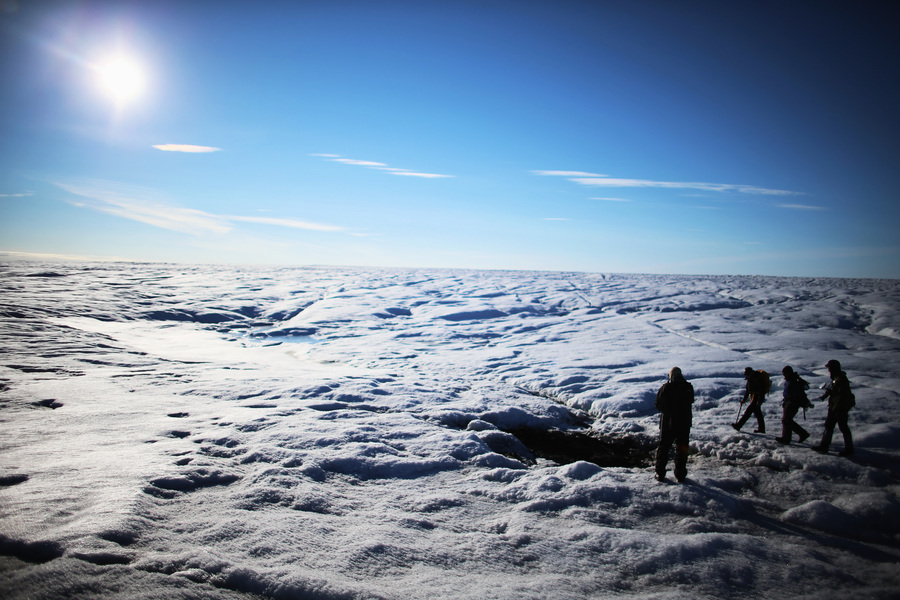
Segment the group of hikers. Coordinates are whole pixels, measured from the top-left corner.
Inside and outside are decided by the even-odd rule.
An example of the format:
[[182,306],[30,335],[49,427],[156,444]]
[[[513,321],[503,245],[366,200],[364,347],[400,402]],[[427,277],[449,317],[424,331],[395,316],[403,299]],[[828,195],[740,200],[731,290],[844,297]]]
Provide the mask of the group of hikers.
[[[660,426],[660,441],[656,455],[656,479],[662,482],[665,478],[667,462],[673,445],[675,449],[674,474],[679,483],[685,479],[687,472],[688,439],[692,422],[693,386],[684,377],[679,367],[673,367],[669,373],[668,381],[657,391],[655,408],[661,413]],[[820,453],[828,453],[835,427],[838,426],[844,437],[844,449],[840,452],[840,456],[851,456],[854,452],[852,437],[848,422],[849,412],[855,405],[855,398],[846,374],[837,360],[830,360],[825,364],[831,378],[819,400],[828,399],[828,410],[820,443],[811,448]],[[783,394],[782,433],[776,440],[779,444],[789,445],[796,432],[800,443],[804,441],[811,435],[793,419],[800,410],[813,407],[806,394],[809,384],[788,365],[781,371],[784,378]],[[765,422],[762,407],[771,386],[769,374],[764,371],[747,367],[744,372],[746,385],[741,404],[749,403],[742,416],[731,426],[739,432],[752,415],[757,419],[756,433],[765,433]]]

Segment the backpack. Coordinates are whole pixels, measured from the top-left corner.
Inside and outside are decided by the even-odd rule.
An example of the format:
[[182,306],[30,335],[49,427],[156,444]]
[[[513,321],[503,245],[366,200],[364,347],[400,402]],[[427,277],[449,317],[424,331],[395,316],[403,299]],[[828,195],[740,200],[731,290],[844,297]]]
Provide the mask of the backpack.
[[799,403],[800,407],[805,409],[814,407],[813,405],[807,396],[806,391],[810,387],[808,382],[798,376],[797,380],[799,384],[799,396],[800,400]]
[[814,406],[807,396],[806,391],[809,387],[809,383],[797,375],[797,381],[799,384],[798,407],[803,409],[803,415],[805,421],[806,419],[806,410]]
[[771,388],[771,382],[770,375],[765,371],[761,369],[757,370],[758,379],[758,384],[764,395],[766,395],[770,392]]

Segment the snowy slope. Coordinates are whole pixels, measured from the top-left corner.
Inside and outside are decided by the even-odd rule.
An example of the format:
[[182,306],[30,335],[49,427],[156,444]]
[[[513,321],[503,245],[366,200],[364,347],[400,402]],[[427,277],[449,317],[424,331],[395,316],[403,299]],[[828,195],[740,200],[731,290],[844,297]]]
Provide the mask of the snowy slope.
[[[368,269],[192,267],[179,265],[9,262],[0,265],[0,596],[6,598],[244,598],[652,598],[895,598],[900,588],[900,365],[900,281]],[[841,359],[858,399],[851,418],[858,453],[842,459],[840,432],[828,456],[809,450],[821,434],[825,408],[819,403],[801,423],[814,434],[807,443],[779,446],[781,368],[788,363],[815,387],[826,381],[825,361]],[[648,460],[656,439],[655,392],[676,364],[697,389],[688,482],[681,484],[654,482]],[[766,406],[768,435],[733,431],[746,365],[773,373],[773,391]]]

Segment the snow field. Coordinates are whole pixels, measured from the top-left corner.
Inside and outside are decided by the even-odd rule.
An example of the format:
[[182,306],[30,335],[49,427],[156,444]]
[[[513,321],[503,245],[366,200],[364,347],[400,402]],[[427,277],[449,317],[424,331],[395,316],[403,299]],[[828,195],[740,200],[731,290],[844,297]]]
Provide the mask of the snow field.
[[[0,589],[10,598],[96,597],[271,598],[717,598],[751,596],[892,598],[899,586],[900,529],[897,367],[899,284],[889,281],[356,269],[249,269],[166,265],[6,263],[0,291],[0,329],[5,337],[0,376]],[[825,408],[819,403],[801,423],[813,434],[805,445],[780,446],[780,370],[788,363],[811,383],[814,402],[829,358],[841,359],[859,401],[850,418],[858,451],[852,460],[838,457],[840,433],[829,456],[808,450],[820,437]],[[656,440],[655,392],[676,364],[697,389],[688,484],[655,483],[648,461]],[[601,466],[585,459],[572,436],[567,461],[551,461],[523,443],[524,431],[588,432],[597,439],[629,440],[643,456],[643,466]],[[770,371],[774,390],[765,406],[768,435],[733,431],[746,365]]]

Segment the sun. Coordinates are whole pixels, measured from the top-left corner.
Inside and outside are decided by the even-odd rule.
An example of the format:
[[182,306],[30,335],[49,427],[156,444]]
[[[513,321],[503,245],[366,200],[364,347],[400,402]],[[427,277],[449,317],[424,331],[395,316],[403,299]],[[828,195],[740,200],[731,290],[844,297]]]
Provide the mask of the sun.
[[98,65],[97,69],[103,89],[118,103],[126,103],[137,99],[145,89],[145,77],[142,69],[138,63],[129,58],[119,56]]

